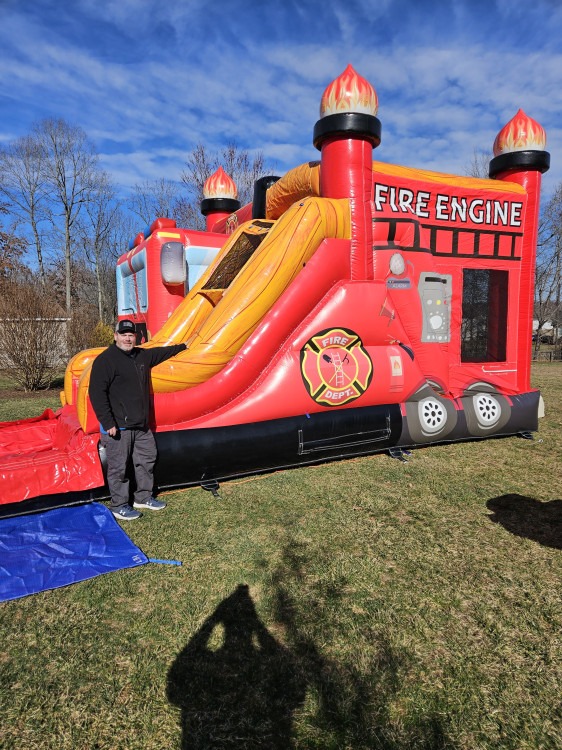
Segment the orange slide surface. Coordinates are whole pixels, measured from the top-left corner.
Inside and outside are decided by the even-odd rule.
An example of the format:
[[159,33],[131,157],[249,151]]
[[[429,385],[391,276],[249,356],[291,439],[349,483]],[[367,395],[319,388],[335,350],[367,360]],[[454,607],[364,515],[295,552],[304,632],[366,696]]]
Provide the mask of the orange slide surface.
[[[350,238],[350,213],[348,199],[332,200],[309,197],[294,205],[276,222],[256,220],[243,225],[229,238],[215,260],[158,333],[144,346],[151,347],[183,342],[188,344],[188,350],[152,369],[152,387],[155,394],[172,393],[192,388],[204,382],[223,369],[246,341],[275,302],[289,286],[310,259],[322,241],[327,238],[346,239]],[[77,392],[76,404],[80,424],[87,433],[97,429],[88,400],[88,388],[91,363],[101,349],[80,353],[69,365],[65,382],[65,399],[68,404],[72,399],[72,381],[82,372]]]

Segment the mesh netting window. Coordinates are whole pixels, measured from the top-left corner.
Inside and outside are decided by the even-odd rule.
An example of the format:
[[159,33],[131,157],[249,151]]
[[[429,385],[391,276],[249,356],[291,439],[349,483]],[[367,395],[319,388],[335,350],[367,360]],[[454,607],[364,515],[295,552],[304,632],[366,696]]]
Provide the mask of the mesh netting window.
[[461,362],[499,362],[506,361],[508,293],[508,272],[482,269],[463,269],[462,325],[461,330]]
[[[204,290],[219,289],[226,289],[232,282],[236,276],[245,265],[267,235],[266,231],[256,234],[243,232],[232,249],[215,270],[203,288]],[[264,226],[264,222],[253,222],[257,227],[270,229],[271,223]]]

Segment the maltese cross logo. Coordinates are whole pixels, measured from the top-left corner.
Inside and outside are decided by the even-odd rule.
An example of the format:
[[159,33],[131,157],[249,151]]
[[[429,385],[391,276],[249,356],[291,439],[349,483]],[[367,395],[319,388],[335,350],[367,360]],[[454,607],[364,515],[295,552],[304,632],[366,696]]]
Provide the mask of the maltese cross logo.
[[301,372],[304,384],[310,396],[316,403],[326,406],[339,406],[350,402],[361,396],[370,384],[373,373],[372,362],[359,337],[355,332],[345,328],[331,328],[318,333],[309,339],[301,350],[300,359]]

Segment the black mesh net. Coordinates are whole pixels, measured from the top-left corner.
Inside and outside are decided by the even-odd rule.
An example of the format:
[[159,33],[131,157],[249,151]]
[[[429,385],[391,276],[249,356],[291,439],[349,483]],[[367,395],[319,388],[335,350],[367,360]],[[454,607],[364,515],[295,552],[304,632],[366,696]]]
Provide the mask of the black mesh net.
[[[219,289],[226,289],[231,283],[253,254],[265,238],[273,222],[254,221],[247,232],[242,232],[235,244],[218,266],[202,289],[204,290]],[[259,230],[252,233],[252,229]]]

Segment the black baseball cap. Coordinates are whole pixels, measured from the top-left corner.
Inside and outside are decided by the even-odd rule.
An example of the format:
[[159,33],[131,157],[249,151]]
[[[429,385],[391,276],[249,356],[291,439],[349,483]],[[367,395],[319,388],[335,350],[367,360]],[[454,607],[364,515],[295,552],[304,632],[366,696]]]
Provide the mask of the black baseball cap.
[[119,322],[116,328],[116,332],[120,334],[124,334],[129,333],[136,334],[135,324],[130,320],[127,319],[119,321]]

